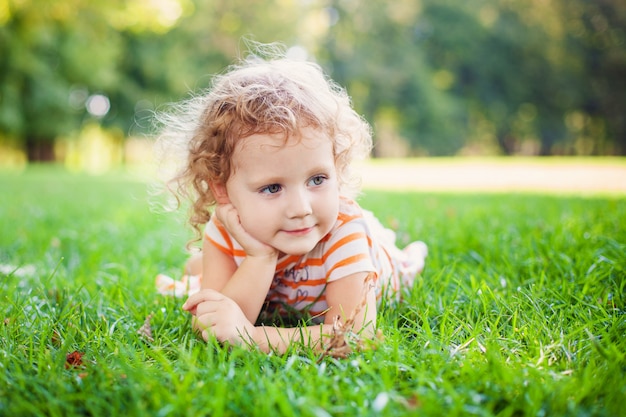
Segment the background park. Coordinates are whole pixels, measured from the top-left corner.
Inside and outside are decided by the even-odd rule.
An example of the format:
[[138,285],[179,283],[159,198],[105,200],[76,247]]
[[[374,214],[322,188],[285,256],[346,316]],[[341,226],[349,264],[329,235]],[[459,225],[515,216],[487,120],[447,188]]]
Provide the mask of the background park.
[[[368,0],[106,0],[0,0],[0,312],[0,416],[139,415],[396,415],[621,416],[626,388],[626,4],[616,0]],[[163,211],[166,196],[153,194],[157,173],[152,165],[153,113],[209,85],[210,79],[246,52],[246,40],[283,43],[290,57],[317,61],[352,97],[355,108],[372,124],[376,144],[371,159],[359,165],[365,186],[359,202],[397,232],[400,241],[425,240],[430,250],[426,269],[404,304],[382,306],[379,323],[383,337],[341,359],[298,346],[282,356],[200,342],[192,333],[181,300],[158,295],[153,284],[157,272],[179,276],[191,230],[185,226],[185,213]]]

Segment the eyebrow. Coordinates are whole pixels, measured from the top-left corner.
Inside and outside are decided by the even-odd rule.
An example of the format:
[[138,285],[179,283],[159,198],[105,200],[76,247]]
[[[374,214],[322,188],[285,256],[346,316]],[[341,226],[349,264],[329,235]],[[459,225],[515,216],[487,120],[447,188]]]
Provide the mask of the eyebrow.
[[[285,177],[278,177],[274,176],[274,177],[261,178],[257,180],[250,181],[250,184],[255,187],[262,187],[266,185],[275,184],[281,184],[285,182]],[[309,178],[319,174],[323,174],[328,175],[334,171],[336,171],[334,168],[334,163],[329,165],[318,165],[311,169],[307,175],[307,178]]]

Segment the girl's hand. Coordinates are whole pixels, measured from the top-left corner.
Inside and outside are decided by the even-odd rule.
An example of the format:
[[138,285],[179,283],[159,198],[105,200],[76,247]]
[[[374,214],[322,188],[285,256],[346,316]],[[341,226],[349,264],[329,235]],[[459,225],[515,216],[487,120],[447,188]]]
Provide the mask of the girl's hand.
[[182,308],[192,313],[195,317],[195,325],[201,332],[202,337],[206,342],[212,335],[221,343],[227,342],[236,345],[240,345],[246,343],[254,343],[253,337],[255,330],[254,325],[247,319],[239,306],[231,299],[214,290],[209,289],[205,289],[189,297]]
[[268,245],[261,242],[253,237],[243,228],[236,208],[231,203],[217,205],[215,212],[218,219],[224,226],[227,230],[237,241],[241,245],[248,256],[259,257],[274,257],[278,254],[276,249]]

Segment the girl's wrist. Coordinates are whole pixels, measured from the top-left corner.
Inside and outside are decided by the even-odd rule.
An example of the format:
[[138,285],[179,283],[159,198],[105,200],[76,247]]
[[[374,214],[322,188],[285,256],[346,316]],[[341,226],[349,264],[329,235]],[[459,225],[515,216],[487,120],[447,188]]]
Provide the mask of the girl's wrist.
[[252,330],[252,334],[250,336],[250,342],[252,343],[262,351],[268,353],[270,348],[269,349],[269,344],[266,332],[265,327],[261,325],[262,326],[254,326]]
[[246,253],[246,259],[248,259],[252,262],[264,263],[271,264],[274,268],[278,259],[278,252],[274,250],[273,252],[264,253],[258,254],[252,254]]

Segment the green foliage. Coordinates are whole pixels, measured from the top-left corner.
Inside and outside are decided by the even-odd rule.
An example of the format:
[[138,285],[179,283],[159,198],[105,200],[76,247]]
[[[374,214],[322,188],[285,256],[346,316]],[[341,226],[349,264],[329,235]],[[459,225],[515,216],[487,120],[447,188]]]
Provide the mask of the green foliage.
[[[360,202],[397,230],[400,243],[419,238],[429,243],[430,252],[426,270],[401,305],[384,305],[378,319],[385,341],[343,360],[322,357],[301,346],[281,356],[203,343],[191,334],[188,316],[179,308],[182,301],[156,295],[153,279],[158,271],[177,276],[186,256],[182,249],[190,234],[178,216],[151,211],[146,185],[124,174],[95,177],[74,176],[57,169],[30,167],[24,174],[0,174],[0,187],[7,198],[0,201],[0,307],[4,313],[0,329],[0,415],[88,415],[420,415],[619,416],[626,391],[626,257],[626,201],[621,197],[577,197],[540,195],[403,193],[365,192]],[[153,343],[136,333],[151,312]],[[83,352],[82,366],[67,366],[68,353]]]
[[[549,0],[545,1],[474,0],[318,1],[169,0],[160,2],[71,0],[51,2],[47,0],[4,0],[0,7],[0,134],[22,140],[28,147],[73,133],[95,118],[103,125],[130,135],[150,131],[150,112],[164,103],[183,99],[190,89],[196,91],[208,85],[211,74],[218,73],[247,50],[242,38],[302,47],[322,63],[339,83],[347,87],[356,107],[376,128],[378,140],[399,139],[409,142],[413,154],[450,155],[465,149],[480,149],[484,152],[599,155],[626,153],[626,131],[623,75],[626,70],[626,8],[618,1]],[[84,109],[87,98],[96,93],[109,98],[111,109],[105,116],[93,116]]]
[[[247,35],[261,42],[273,42],[275,37],[293,42],[293,29],[299,22],[290,18],[302,11],[293,7],[277,7],[271,2],[254,3],[231,1],[200,2],[177,0],[166,2],[128,2],[122,1],[94,2],[87,0],[56,2],[43,0],[9,1],[0,11],[0,134],[19,138],[28,148],[42,142],[53,142],[57,137],[74,133],[86,123],[95,119],[108,128],[121,130],[124,134],[139,134],[149,132],[151,111],[165,103],[182,99],[192,90],[206,87],[209,81],[208,75],[218,72],[233,61],[242,46],[240,39]],[[102,116],[90,114],[86,109],[87,100],[93,94],[102,94],[110,100],[110,111]],[[180,7],[179,14],[170,22],[172,11],[158,8],[168,4],[172,8]]]
[[[86,86],[96,91],[109,89],[118,82],[119,74],[115,74],[114,54],[116,53],[118,37],[116,33],[108,28],[105,21],[97,18],[98,9],[76,2],[76,9],[70,10],[50,2],[38,0],[18,3],[11,1],[4,5],[10,18],[0,28],[0,50],[4,61],[0,68],[0,131],[32,141],[52,141],[55,137],[76,130],[85,114],[84,109],[70,104],[70,91],[73,86]],[[108,41],[99,43],[100,39]]]
[[[417,149],[432,154],[453,154],[465,145],[477,145],[487,148],[497,146],[502,153],[535,152],[543,154],[591,154],[624,153],[626,149],[624,117],[615,115],[624,113],[624,84],[620,80],[626,68],[625,36],[626,10],[617,0],[596,2],[551,0],[545,1],[472,0],[463,2],[435,0],[382,2],[350,2],[337,0],[331,2],[332,15],[337,19],[319,53],[337,78],[352,91],[365,91],[354,100],[367,117],[375,122],[379,108],[391,105],[401,110],[400,131]],[[350,88],[355,83],[368,87],[362,89]],[[607,88],[616,88],[609,94]]]

